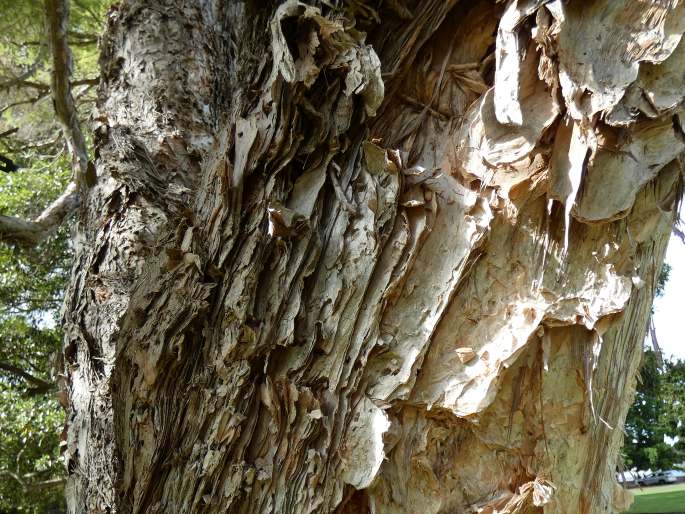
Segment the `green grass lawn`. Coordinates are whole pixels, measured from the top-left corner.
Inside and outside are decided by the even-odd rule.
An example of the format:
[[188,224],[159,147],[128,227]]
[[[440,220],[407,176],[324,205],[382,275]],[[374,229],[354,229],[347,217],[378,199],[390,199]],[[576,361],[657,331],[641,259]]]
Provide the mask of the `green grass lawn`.
[[635,500],[631,508],[628,513],[660,514],[663,513],[685,513],[685,482],[680,484],[646,487],[631,490],[635,496]]

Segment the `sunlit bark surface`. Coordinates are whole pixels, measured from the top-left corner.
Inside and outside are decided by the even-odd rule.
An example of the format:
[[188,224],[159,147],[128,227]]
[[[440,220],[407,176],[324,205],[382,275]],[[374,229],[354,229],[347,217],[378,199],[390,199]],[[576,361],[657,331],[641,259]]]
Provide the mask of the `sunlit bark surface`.
[[511,1],[470,0],[298,1],[127,0],[111,11],[103,44],[101,86],[95,133],[97,182],[83,198],[76,235],[76,263],[66,305],[65,373],[70,400],[66,454],[70,476],[67,492],[71,513],[500,513],[593,514],[621,510],[630,499],[613,480],[624,419],[631,400],[654,288],[680,195],[685,51],[685,5],[677,0]]

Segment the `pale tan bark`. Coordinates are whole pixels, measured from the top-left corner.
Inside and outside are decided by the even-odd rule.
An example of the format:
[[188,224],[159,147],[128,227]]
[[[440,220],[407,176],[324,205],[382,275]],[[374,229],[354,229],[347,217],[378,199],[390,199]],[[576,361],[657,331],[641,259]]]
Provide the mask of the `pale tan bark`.
[[[627,496],[614,482],[614,471],[655,285],[681,192],[680,76],[669,68],[679,52],[684,7],[656,2],[596,1],[591,9],[556,1],[390,2],[376,13],[361,1],[336,9],[327,2],[215,2],[130,0],[111,13],[103,51],[103,78],[96,135],[98,183],[85,200],[74,279],[66,307],[66,358],[71,400],[67,449],[70,477],[67,491],[71,512],[412,513],[530,512],[595,514],[622,508]],[[635,103],[639,87],[651,110]]]

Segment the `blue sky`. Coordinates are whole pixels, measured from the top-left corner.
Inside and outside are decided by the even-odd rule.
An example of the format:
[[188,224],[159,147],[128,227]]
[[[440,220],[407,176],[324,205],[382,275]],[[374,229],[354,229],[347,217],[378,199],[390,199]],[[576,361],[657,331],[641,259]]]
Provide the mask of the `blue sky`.
[[663,296],[655,300],[655,312],[654,319],[658,340],[665,358],[674,356],[681,359],[685,359],[685,325],[684,321],[685,313],[684,305],[685,293],[685,244],[672,235],[667,252],[666,262],[671,265],[670,278],[666,284]]

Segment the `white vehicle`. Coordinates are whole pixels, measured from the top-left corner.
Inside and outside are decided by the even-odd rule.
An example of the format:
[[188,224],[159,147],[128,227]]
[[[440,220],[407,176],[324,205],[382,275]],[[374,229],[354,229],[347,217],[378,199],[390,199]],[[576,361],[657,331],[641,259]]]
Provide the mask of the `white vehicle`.
[[674,483],[678,481],[678,472],[671,470],[667,471],[661,471],[653,473],[642,478],[638,479],[638,484],[642,486],[654,485],[661,484],[667,484]]

